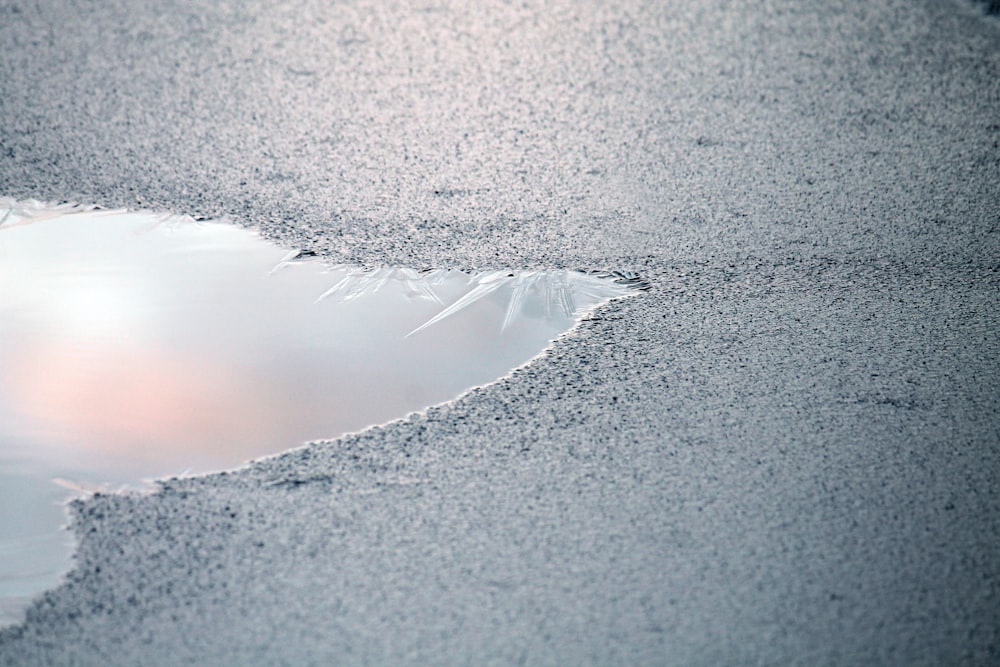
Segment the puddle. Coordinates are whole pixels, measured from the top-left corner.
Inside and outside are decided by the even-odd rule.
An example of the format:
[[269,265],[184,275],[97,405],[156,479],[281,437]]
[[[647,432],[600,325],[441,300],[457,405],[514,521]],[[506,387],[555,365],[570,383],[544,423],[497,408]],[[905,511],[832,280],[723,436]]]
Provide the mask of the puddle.
[[456,270],[364,269],[313,262],[237,226],[143,212],[105,211],[0,200],[0,625],[17,621],[28,600],[56,584],[69,566],[72,542],[63,505],[74,489],[139,487],[144,479],[222,470],[317,439],[336,437],[453,399],[469,388],[494,381],[532,358],[595,306],[641,287],[633,276],[565,271],[464,273]]

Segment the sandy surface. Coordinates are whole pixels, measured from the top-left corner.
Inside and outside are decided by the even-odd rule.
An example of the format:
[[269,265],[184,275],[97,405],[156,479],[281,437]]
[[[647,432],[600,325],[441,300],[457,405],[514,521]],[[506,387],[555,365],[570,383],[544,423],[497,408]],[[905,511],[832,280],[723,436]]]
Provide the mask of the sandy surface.
[[217,664],[707,664],[996,664],[1000,655],[1000,27],[973,3],[879,0],[868,3],[733,2],[591,3],[473,3],[294,2],[280,8],[201,2],[0,3],[0,194],[223,216],[342,262],[464,268],[567,267],[637,270],[654,284],[650,293],[605,308],[533,366],[429,414],[261,462],[230,474],[168,483],[154,496],[96,496],[75,506],[78,568],[30,611],[26,624],[0,632],[0,665]]

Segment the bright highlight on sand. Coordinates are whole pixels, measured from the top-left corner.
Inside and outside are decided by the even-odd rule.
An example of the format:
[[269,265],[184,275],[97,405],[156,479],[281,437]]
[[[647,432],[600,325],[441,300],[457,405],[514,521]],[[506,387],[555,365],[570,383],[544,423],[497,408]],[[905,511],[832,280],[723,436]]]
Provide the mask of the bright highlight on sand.
[[75,489],[116,489],[158,477],[226,469],[318,439],[332,438],[451,400],[469,388],[492,382],[536,356],[584,315],[609,299],[632,294],[640,284],[633,275],[557,271],[464,273],[456,270],[368,269],[326,265],[265,241],[255,233],[230,224],[197,222],[185,217],[0,200],[0,625],[15,621],[32,596],[55,585],[68,567],[72,545],[62,504]]

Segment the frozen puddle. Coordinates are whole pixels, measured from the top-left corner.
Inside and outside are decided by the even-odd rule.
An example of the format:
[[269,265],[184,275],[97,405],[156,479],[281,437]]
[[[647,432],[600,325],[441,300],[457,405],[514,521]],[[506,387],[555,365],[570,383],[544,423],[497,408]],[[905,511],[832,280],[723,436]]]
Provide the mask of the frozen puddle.
[[74,489],[119,488],[157,477],[222,470],[317,439],[330,438],[407,415],[453,398],[469,388],[494,381],[535,356],[587,312],[609,299],[633,293],[638,281],[626,274],[596,275],[570,271],[465,273],[453,270],[361,269],[307,261],[243,228],[145,212],[102,211],[0,199],[0,626],[17,620],[30,597],[55,585],[69,566],[72,545],[63,505]]

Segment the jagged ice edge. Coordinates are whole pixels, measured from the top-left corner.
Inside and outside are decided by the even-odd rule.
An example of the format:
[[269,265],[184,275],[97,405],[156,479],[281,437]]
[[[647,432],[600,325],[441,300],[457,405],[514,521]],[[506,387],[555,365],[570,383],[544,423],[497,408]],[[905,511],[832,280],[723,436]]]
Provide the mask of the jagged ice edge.
[[[512,287],[512,295],[506,310],[501,332],[505,331],[518,315],[527,295],[533,287],[544,294],[547,313],[551,316],[554,307],[567,317],[576,315],[576,293],[598,300],[625,296],[634,291],[650,290],[650,284],[636,273],[627,271],[539,270],[521,272],[499,271],[485,271],[472,274],[452,269],[422,269],[387,267],[368,269],[344,265],[333,265],[330,270],[344,271],[344,277],[317,298],[316,302],[331,298],[339,302],[347,302],[368,294],[376,293],[392,280],[401,282],[409,297],[445,305],[434,289],[457,272],[467,276],[470,290],[456,301],[407,335],[411,336],[460,311],[508,284]],[[70,213],[98,211],[113,214],[116,210],[70,203],[46,203],[35,200],[20,201],[7,197],[0,197],[0,227],[27,224]],[[318,260],[312,253],[292,249],[268,272],[268,276],[294,264]],[[152,226],[168,227],[198,221],[186,214],[157,214]]]

